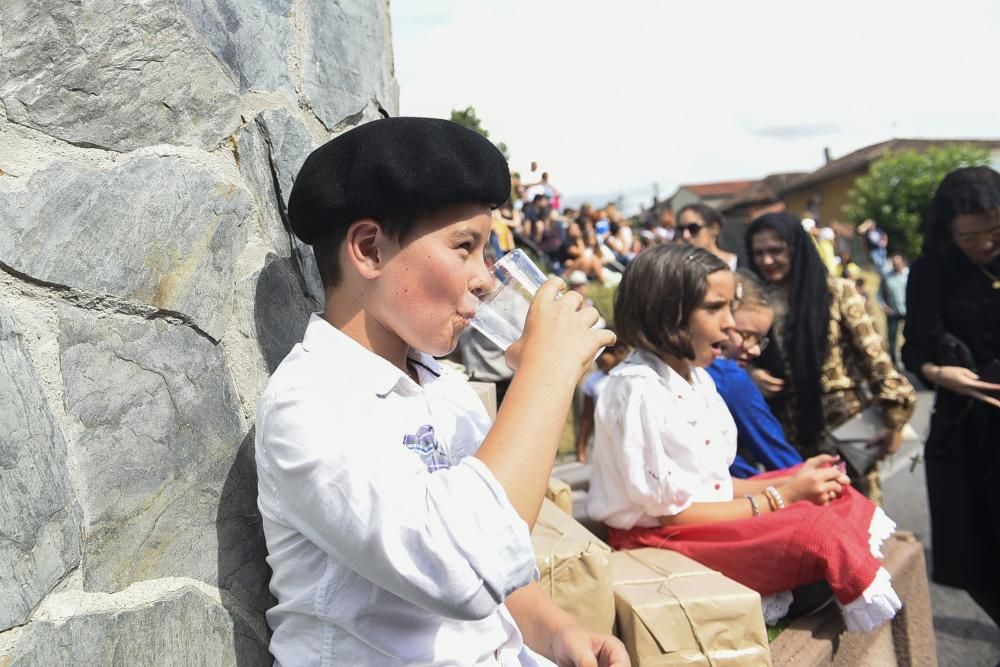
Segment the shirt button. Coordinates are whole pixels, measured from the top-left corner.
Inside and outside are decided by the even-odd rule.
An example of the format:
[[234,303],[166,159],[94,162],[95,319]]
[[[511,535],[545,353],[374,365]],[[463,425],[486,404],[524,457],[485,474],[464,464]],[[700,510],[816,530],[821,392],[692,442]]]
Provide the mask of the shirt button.
[[711,443],[710,439],[706,439],[705,441],[705,445],[710,445]]
[[714,486],[715,490],[720,490],[721,487],[719,483],[716,483]]

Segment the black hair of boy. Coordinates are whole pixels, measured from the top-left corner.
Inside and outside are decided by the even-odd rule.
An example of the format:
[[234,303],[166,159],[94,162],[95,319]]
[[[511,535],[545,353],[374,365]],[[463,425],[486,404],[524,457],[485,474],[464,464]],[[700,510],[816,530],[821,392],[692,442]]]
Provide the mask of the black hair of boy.
[[654,246],[640,253],[627,267],[617,291],[614,304],[614,321],[619,340],[634,348],[643,349],[658,356],[669,354],[676,357],[693,360],[695,355],[687,322],[691,314],[702,302],[707,291],[707,277],[714,272],[730,269],[722,259],[704,249],[684,244]]

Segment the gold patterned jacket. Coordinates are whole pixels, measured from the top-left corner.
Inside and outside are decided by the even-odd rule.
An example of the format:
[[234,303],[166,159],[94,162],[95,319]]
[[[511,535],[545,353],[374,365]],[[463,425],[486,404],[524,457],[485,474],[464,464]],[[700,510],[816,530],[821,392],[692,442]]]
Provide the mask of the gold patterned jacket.
[[[821,373],[821,401],[827,432],[859,413],[873,401],[881,407],[888,427],[898,430],[911,418],[916,402],[915,390],[908,380],[896,370],[887,352],[884,338],[875,327],[863,296],[852,281],[829,276],[828,286],[832,294],[826,356]],[[775,410],[790,442],[797,443],[795,387],[789,383],[793,375],[785,357],[787,399]],[[783,335],[781,322],[776,321],[775,332],[780,344]],[[832,444],[827,437],[819,449],[832,451]]]

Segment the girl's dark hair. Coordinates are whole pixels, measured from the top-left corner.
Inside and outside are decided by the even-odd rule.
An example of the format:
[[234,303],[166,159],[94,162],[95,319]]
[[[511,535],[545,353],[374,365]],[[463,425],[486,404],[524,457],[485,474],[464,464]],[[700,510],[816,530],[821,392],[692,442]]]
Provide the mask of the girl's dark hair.
[[682,214],[689,210],[696,212],[702,219],[706,226],[717,226],[721,228],[723,221],[721,214],[715,209],[703,203],[692,203],[681,208],[677,213],[675,219],[679,221]]
[[797,403],[796,416],[799,445],[806,453],[815,451],[825,425],[821,397],[821,370],[828,351],[828,331],[832,296],[827,282],[828,272],[819,255],[813,242],[797,217],[784,212],[766,214],[755,219],[747,229],[745,240],[749,266],[757,275],[763,277],[753,254],[752,239],[758,233],[767,229],[773,230],[788,246],[790,258],[789,306],[783,328],[781,346],[773,345],[766,348],[756,363],[774,377],[786,378],[786,360],[791,372]]
[[685,244],[681,245],[657,245],[643,251],[627,266],[617,292],[614,304],[614,320],[619,339],[632,348],[643,349],[658,356],[666,354],[688,359],[695,358],[688,323],[691,313],[703,302],[707,289],[707,277],[712,273],[730,269],[725,262],[706,250]]
[[954,248],[950,228],[950,224],[955,217],[963,214],[982,213],[1000,209],[1000,174],[988,167],[978,166],[960,168],[948,174],[939,185],[927,209],[923,255],[940,254]]

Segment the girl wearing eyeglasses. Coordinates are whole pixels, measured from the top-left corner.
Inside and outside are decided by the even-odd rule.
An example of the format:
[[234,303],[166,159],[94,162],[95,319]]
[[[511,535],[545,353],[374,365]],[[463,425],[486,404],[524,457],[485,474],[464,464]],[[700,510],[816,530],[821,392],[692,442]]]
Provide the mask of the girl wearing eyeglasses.
[[[769,213],[754,220],[745,234],[750,268],[773,289],[774,300],[781,305],[782,316],[777,317],[771,331],[772,342],[754,362],[753,377],[784,428],[786,436],[805,457],[836,450],[830,432],[868,407],[869,400],[880,408],[885,426],[872,441],[882,457],[896,452],[902,444],[901,430],[913,414],[916,398],[912,385],[896,370],[866,308],[865,301],[852,281],[831,276],[798,218],[785,212]],[[854,485],[876,502],[881,502],[881,486],[877,464],[870,470],[849,470]]]
[[728,331],[728,340],[722,343],[723,355],[706,367],[737,426],[737,455],[729,471],[734,477],[745,478],[758,474],[757,464],[769,471],[791,467],[801,462],[803,458],[786,439],[781,425],[768,406],[762,394],[748,374],[748,367],[769,345],[768,333],[774,320],[774,313],[763,286],[753,274],[745,270],[739,270],[734,273],[736,298],[733,304],[734,327]]
[[924,452],[933,544],[933,579],[939,583],[965,589],[996,624],[1000,626],[1000,501],[995,482],[1000,463],[1000,355],[1000,174],[986,167],[970,167],[954,171],[942,180],[928,210],[922,255],[911,265],[907,290],[907,316],[904,327],[903,363],[911,372],[920,374],[936,391],[935,407]]

